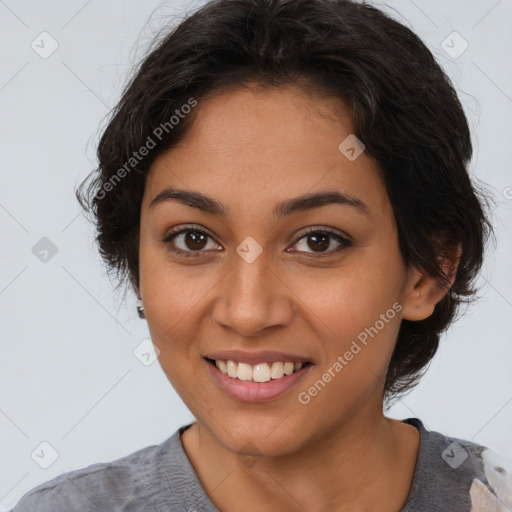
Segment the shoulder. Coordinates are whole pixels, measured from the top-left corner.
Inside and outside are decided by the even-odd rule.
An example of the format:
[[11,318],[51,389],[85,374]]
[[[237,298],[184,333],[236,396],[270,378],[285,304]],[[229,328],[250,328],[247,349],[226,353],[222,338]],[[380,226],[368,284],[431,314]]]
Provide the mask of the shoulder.
[[37,486],[25,494],[10,512],[68,512],[74,510],[79,510],[84,512],[104,510],[125,512],[151,509],[153,502],[153,493],[151,473],[156,458],[160,456],[162,451],[171,452],[177,440],[177,432],[160,445],[154,445],[146,447],[114,461],[98,463],[62,474]]
[[426,429],[420,420],[415,417],[404,421],[415,426],[420,432],[421,438],[417,464],[410,498],[407,503],[411,505],[439,503],[442,511],[442,503],[452,503],[461,507],[456,510],[465,510],[473,512],[509,512],[512,508],[512,459],[502,455],[490,448],[467,440],[448,436]]

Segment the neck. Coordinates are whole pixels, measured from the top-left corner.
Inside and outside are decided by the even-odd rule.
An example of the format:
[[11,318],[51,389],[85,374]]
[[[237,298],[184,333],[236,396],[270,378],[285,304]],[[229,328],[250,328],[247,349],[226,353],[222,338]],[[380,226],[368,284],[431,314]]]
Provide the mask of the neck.
[[384,417],[381,410],[379,415],[362,414],[341,428],[331,430],[308,442],[306,446],[292,453],[275,457],[259,456],[251,458],[241,457],[228,450],[215,439],[207,429],[196,423],[182,434],[182,441],[186,452],[202,484],[214,504],[223,512],[244,510],[248,512],[294,510],[305,510],[309,512],[374,510],[396,512],[405,502],[411,486],[419,445],[419,432],[412,426]]

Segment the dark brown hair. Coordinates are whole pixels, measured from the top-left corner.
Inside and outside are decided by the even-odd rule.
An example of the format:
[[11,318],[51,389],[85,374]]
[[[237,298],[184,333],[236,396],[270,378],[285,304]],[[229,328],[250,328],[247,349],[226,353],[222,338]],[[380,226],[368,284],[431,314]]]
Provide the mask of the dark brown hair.
[[[473,281],[482,264],[485,243],[492,229],[482,206],[486,198],[470,181],[467,168],[472,155],[471,137],[465,114],[452,84],[423,42],[408,28],[372,6],[345,0],[211,0],[174,27],[168,27],[131,77],[101,136],[97,153],[100,165],[76,190],[80,204],[94,218],[100,254],[121,283],[129,282],[137,292],[139,284],[138,254],[140,211],[146,175],[156,157],[182,140],[194,120],[195,102],[224,89],[255,84],[264,87],[298,85],[316,94],[341,98],[352,106],[354,133],[380,165],[398,226],[400,251],[406,264],[413,265],[438,278],[441,284],[448,282],[440,264],[460,244],[462,249],[454,283],[428,319],[414,322],[403,320],[386,378],[385,397],[397,396],[414,387],[438,348],[440,334],[454,321],[459,305],[474,297]],[[143,158],[139,153],[144,146],[151,148]]]

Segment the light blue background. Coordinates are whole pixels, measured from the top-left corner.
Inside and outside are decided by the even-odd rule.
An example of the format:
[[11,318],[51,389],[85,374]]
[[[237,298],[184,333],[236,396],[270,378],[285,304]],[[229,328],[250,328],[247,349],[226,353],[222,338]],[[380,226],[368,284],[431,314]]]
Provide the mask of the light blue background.
[[[0,253],[0,510],[7,510],[30,488],[63,472],[120,457],[143,447],[160,442],[193,418],[171,387],[157,363],[145,367],[132,353],[148,334],[147,325],[136,316],[134,298],[115,295],[93,244],[93,227],[83,218],[72,189],[94,168],[96,144],[110,108],[118,101],[121,87],[158,29],[173,16],[176,24],[187,9],[195,9],[200,3],[121,0],[23,1],[0,1],[1,62],[0,75],[0,127],[1,161],[0,216],[2,249]],[[417,389],[392,408],[393,418],[420,417],[429,429],[484,444],[512,457],[512,272],[512,176],[509,151],[512,139],[512,70],[510,66],[512,7],[511,1],[403,0],[377,4],[410,26],[426,42],[454,82],[474,133],[473,173],[493,187],[496,200],[494,218],[499,246],[488,258],[482,276],[481,300],[449,331],[427,375]],[[40,468],[29,455],[45,440],[58,451],[58,459],[47,469]],[[60,46],[48,59],[42,59],[30,46],[42,31],[48,31]],[[460,57],[453,59],[442,49],[442,42],[455,30],[470,44]],[[59,250],[46,264],[36,258],[31,249],[42,237],[48,237]]]

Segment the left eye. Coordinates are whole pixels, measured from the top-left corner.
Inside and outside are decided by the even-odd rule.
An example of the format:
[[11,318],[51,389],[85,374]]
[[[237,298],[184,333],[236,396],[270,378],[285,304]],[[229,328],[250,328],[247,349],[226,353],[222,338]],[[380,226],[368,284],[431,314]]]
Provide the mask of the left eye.
[[[330,255],[352,245],[348,239],[331,230],[317,230],[311,230],[305,234],[304,234],[296,241],[294,245],[300,244],[304,240],[306,243],[307,247],[313,249],[312,253],[318,253],[322,256],[326,253],[326,255]],[[335,248],[327,251],[331,246],[331,241],[334,240],[339,245]],[[309,252],[307,251],[298,251],[301,252]]]
[[[171,233],[164,238],[163,243],[169,246],[169,250],[175,253],[188,257],[194,257],[199,256],[204,253],[203,249],[215,249],[216,244],[210,235],[200,229],[194,228],[185,228]],[[307,232],[302,234],[296,241],[293,246],[306,242],[307,248],[313,249],[310,253],[317,253],[320,257],[326,255],[330,255],[352,245],[351,241],[332,230],[323,228],[325,229],[312,229]],[[338,245],[333,250],[331,247],[333,239]],[[306,250],[290,251],[293,252],[310,252]],[[209,239],[214,247],[208,247]]]

